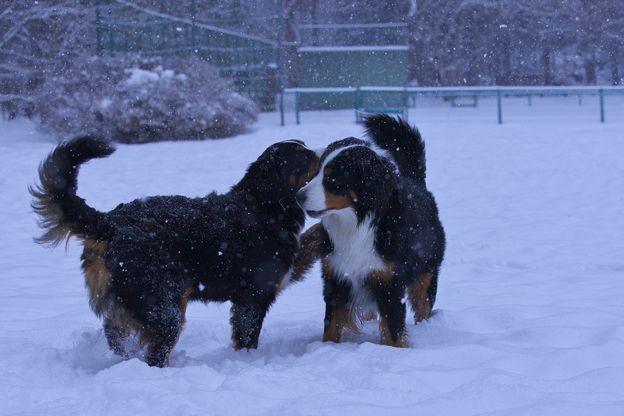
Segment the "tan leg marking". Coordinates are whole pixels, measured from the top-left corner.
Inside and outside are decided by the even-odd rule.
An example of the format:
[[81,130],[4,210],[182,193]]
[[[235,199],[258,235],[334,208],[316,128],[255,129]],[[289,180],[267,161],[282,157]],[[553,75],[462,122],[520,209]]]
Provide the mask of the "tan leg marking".
[[145,344],[145,337],[143,333],[143,325],[138,322],[131,313],[114,299],[108,298],[108,291],[110,282],[111,274],[105,264],[104,255],[108,241],[84,240],[83,263],[83,268],[85,275],[85,281],[90,293],[90,303],[91,307],[98,316],[102,315],[111,320],[119,331],[121,336],[127,336],[132,332],[139,334],[139,343]]
[[305,275],[320,256],[324,237],[321,223],[316,223],[300,236],[300,246],[294,261],[292,273],[290,279],[293,281],[299,281],[303,279]]
[[108,301],[107,300],[108,288],[111,275],[110,271],[106,267],[103,255],[107,245],[107,241],[85,240],[83,243],[84,247],[83,256],[83,269],[85,276],[85,281],[90,293],[90,303],[91,307],[98,316],[106,310]]
[[355,322],[352,311],[345,305],[334,309],[330,323],[325,330],[323,336],[323,342],[328,342],[328,341],[340,343],[343,331],[346,328],[354,332],[360,332]]
[[379,328],[380,334],[380,344],[401,348],[405,348],[409,346],[408,344],[407,335],[405,332],[401,333],[399,337],[396,342],[392,340],[392,338],[388,323],[387,318],[383,316],[381,316]]
[[328,260],[325,258],[321,260],[322,278],[325,279],[332,279],[332,274],[333,272],[330,265]]
[[385,269],[377,270],[372,271],[369,278],[374,282],[380,284],[387,285],[391,283],[393,278],[394,268],[394,264],[391,262],[387,262]]
[[[355,311],[350,308],[349,305],[345,305],[338,307],[334,307],[332,317],[330,323],[326,328],[323,335],[323,341],[325,342],[330,341],[338,343],[340,342],[343,331],[345,328],[355,333],[359,333],[360,329],[355,318]],[[322,275],[323,279],[333,279],[334,273],[329,263],[326,259],[321,260]]]
[[186,317],[185,316],[188,303],[190,297],[195,291],[196,290],[192,287],[188,287],[185,291],[180,302],[181,320],[181,324],[182,322],[183,326],[186,321]]
[[431,312],[432,308],[431,301],[428,295],[428,291],[433,278],[433,273],[423,273],[413,284],[408,287],[408,297],[415,315],[416,322],[420,322],[427,319],[431,316]]

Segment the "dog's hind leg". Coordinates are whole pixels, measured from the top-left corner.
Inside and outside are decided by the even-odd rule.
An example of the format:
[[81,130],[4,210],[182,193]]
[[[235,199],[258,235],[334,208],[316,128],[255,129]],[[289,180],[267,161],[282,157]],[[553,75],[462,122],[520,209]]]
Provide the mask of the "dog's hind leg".
[[125,348],[124,343],[127,338],[129,334],[128,329],[121,326],[112,319],[113,318],[105,317],[103,324],[103,329],[109,346],[112,351],[116,354],[124,358],[128,358],[128,353]]
[[[142,315],[141,322],[143,327],[141,331],[141,340],[147,347],[145,359],[148,365],[152,366],[165,367],[168,363],[169,357],[180,335],[184,322],[183,309],[186,305],[183,296],[181,287],[175,287],[178,285],[170,285],[165,292],[155,296],[157,301],[147,307]],[[179,288],[181,293],[176,293]]]
[[182,327],[181,310],[170,309],[167,313],[171,315],[167,317],[161,317],[158,321],[147,325],[143,334],[143,338],[147,345],[147,351],[145,356],[145,360],[148,365],[153,366],[163,367],[167,365],[171,351],[172,351],[179,337]]
[[268,299],[263,301],[245,302],[233,302],[231,310],[232,339],[234,349],[238,350],[243,349],[255,349],[258,345],[259,336],[265,316],[273,299]]
[[397,347],[408,347],[407,335],[405,327],[406,305],[401,301],[405,290],[394,282],[382,283],[380,282],[372,287],[375,300],[379,310],[380,318],[380,338],[382,344]]
[[415,323],[428,319],[431,315],[437,292],[437,287],[438,271],[436,270],[433,272],[425,272],[420,275],[417,280],[408,287],[407,293],[414,315]]

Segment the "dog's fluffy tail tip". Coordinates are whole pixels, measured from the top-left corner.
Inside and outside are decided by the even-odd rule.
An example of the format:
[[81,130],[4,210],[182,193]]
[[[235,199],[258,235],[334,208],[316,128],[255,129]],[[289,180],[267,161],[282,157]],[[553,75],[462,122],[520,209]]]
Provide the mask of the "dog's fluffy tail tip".
[[33,199],[31,207],[39,217],[38,225],[45,230],[42,235],[33,239],[37,243],[53,247],[58,245],[72,234],[86,236],[94,230],[101,227],[101,214],[92,208],[87,206],[84,200],[76,196],[78,171],[81,164],[95,158],[102,158],[110,155],[115,151],[115,147],[109,142],[103,139],[91,136],[81,136],[62,143],[56,147],[40,165],[38,170],[39,182],[27,188]]
[[425,146],[421,136],[419,130],[414,127],[410,126],[406,120],[400,117],[396,118],[387,114],[382,113],[370,115],[364,118],[364,125],[366,130],[366,134],[376,145],[390,153],[397,162],[401,175],[424,181],[426,173],[425,156]]

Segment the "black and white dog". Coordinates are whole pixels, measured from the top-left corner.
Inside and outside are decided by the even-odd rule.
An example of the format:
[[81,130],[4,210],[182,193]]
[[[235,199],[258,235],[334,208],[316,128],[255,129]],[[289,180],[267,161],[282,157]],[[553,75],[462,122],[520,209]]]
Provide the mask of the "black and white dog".
[[436,297],[438,276],[445,249],[445,237],[434,198],[427,189],[425,181],[425,157],[424,144],[418,131],[402,120],[385,115],[377,115],[366,118],[365,123],[371,142],[353,138],[344,139],[330,144],[321,156],[319,173],[297,193],[297,198],[310,217],[321,218],[321,225],[310,232],[325,240],[321,250],[326,309],[323,340],[339,342],[344,327],[357,330],[359,321],[372,311],[379,312],[381,343],[394,346],[407,346],[405,326],[406,307],[402,300],[406,293],[413,310],[416,322],[429,318]]
[[156,196],[121,204],[110,212],[101,212],[89,206],[76,193],[79,166],[91,159],[109,156],[115,150],[107,142],[91,137],[82,137],[58,146],[39,167],[39,186],[30,189],[34,197],[33,208],[40,217],[40,225],[47,231],[37,241],[55,246],[72,235],[83,241],[82,265],[93,311],[103,318],[104,331],[111,349],[122,356],[126,355],[124,340],[132,333],[138,334],[140,343],[147,346],[146,363],[164,367],[184,325],[187,302],[191,300],[214,301],[231,301],[232,340],[236,349],[257,347],[260,330],[267,311],[284,285],[301,277],[298,270],[308,270],[310,260],[296,261],[300,246],[299,234],[304,224],[305,214],[295,200],[295,193],[318,171],[318,155],[299,141],[292,140],[273,144],[250,166],[241,181],[225,194],[212,193],[202,198],[189,198],[181,196]]

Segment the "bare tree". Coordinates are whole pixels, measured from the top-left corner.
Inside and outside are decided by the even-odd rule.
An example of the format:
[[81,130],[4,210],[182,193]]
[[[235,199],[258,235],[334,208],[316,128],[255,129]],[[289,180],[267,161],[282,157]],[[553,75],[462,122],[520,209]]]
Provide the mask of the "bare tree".
[[42,0],[34,2],[14,2],[4,0],[0,6],[0,106],[13,117],[19,114],[31,115],[33,111],[32,93],[48,75],[61,72],[70,59],[78,55],[93,54],[95,50],[95,23],[94,2],[85,0]]

